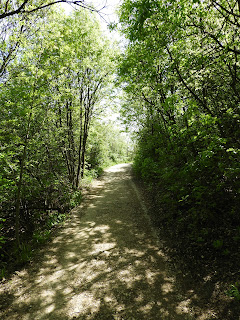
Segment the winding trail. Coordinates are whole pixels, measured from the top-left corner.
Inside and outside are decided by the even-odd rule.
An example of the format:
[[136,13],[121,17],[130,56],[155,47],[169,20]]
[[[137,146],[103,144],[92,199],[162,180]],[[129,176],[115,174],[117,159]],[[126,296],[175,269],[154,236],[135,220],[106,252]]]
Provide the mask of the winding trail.
[[131,166],[127,164],[112,167],[106,171],[102,179],[96,181],[81,206],[75,209],[70,219],[43,251],[38,262],[33,262],[31,266],[13,276],[12,280],[3,285],[0,290],[1,299],[5,298],[8,302],[0,314],[0,319],[19,320],[41,320],[100,319],[105,320],[118,319],[131,320],[194,319],[189,306],[189,301],[176,289],[174,276],[168,271],[166,258],[158,245],[158,241],[147,215],[147,209],[131,177]]

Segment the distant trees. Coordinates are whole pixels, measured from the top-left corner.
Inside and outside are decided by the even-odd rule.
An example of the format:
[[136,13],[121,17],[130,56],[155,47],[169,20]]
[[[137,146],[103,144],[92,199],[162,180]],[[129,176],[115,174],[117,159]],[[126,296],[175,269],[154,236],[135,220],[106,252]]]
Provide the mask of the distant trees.
[[[126,96],[122,109],[123,116],[138,124],[139,131],[138,150],[135,162],[135,168],[154,188],[157,201],[165,209],[165,215],[160,216],[159,220],[172,219],[178,226],[179,230],[193,237],[194,241],[203,237],[211,239],[209,232],[214,229],[212,237],[219,238],[223,235],[215,227],[225,223],[231,223],[233,238],[239,224],[239,181],[240,168],[239,164],[240,154],[240,67],[239,63],[240,45],[239,25],[240,21],[240,9],[238,1],[149,1],[144,0],[136,2],[128,0],[123,2],[120,17],[122,29],[129,42],[119,67],[119,76],[122,81]],[[205,227],[210,228],[206,233]]]
[[132,144],[128,140],[125,134],[117,127],[115,122],[109,121],[105,124],[95,120],[90,130],[90,137],[86,152],[87,160],[87,167],[90,169],[96,170],[96,172],[101,171],[104,165],[110,165],[116,163],[122,163],[132,161]]

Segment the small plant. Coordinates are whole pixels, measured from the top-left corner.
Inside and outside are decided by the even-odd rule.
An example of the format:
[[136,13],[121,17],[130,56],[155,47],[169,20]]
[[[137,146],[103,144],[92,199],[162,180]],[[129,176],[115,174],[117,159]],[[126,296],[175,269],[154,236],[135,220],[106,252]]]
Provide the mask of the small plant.
[[230,255],[230,251],[227,249],[226,248],[223,252],[223,255],[227,256]]
[[240,301],[240,290],[239,292],[240,286],[240,282],[236,282],[235,284],[230,286],[230,289],[226,291],[226,293],[228,296],[233,298],[239,301]]
[[233,238],[234,241],[236,242],[240,242],[240,227],[238,227],[236,231],[236,234]]
[[223,240],[216,240],[214,241],[213,242],[213,247],[216,249],[221,249],[223,246]]
[[66,216],[67,215],[56,212],[53,212],[51,216],[49,216],[47,223],[47,228],[50,230],[51,229],[65,220]]
[[196,240],[198,243],[203,243],[205,241],[204,238],[199,236]]
[[6,265],[2,265],[0,269],[0,281],[6,277],[7,272]]
[[82,196],[81,191],[76,191],[72,194],[71,198],[70,203],[71,208],[73,208],[79,205],[80,204],[82,200]]
[[17,260],[19,264],[23,264],[30,261],[32,256],[32,253],[31,248],[29,244],[21,243],[18,252]]
[[33,234],[33,238],[37,243],[42,244],[44,243],[49,239],[51,231],[49,230],[46,230],[42,231],[38,231]]
[[[0,249],[2,249],[2,245],[6,242],[5,239],[5,237],[4,236],[0,234]],[[0,218],[0,233],[1,231],[3,227],[2,221],[3,222],[7,221],[5,220],[7,219]]]

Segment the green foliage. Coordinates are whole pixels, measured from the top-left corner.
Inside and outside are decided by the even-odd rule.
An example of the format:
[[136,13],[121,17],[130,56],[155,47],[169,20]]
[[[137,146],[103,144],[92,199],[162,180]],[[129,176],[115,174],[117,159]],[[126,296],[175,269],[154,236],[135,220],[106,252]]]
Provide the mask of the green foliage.
[[216,249],[221,249],[223,247],[224,241],[222,240],[214,240],[213,243],[213,247]]
[[70,207],[73,208],[77,206],[81,203],[82,199],[82,195],[81,191],[77,190],[78,191],[74,191],[71,196],[70,203]]
[[89,138],[89,142],[87,152],[87,165],[90,170],[88,174],[92,174],[96,173],[95,177],[99,176],[102,173],[103,169],[114,164],[126,162],[130,160],[131,149],[131,145],[128,139],[113,122],[109,121],[109,123],[104,123],[96,122],[90,131]]
[[22,265],[30,261],[32,257],[32,250],[31,245],[26,243],[22,243],[19,248],[17,252],[17,264]]
[[233,236],[233,241],[236,242],[240,242],[240,228],[239,226],[236,230],[235,234]]
[[[129,40],[126,50],[119,63],[118,80],[124,90],[121,112],[128,127],[134,126],[137,137],[137,149],[134,164],[134,171],[144,179],[151,190],[156,205],[160,208],[159,223],[170,226],[194,245],[203,246],[207,244],[223,256],[229,256],[236,246],[232,246],[232,242],[238,242],[239,237],[236,228],[240,225],[239,208],[240,203],[239,156],[240,115],[239,111],[240,99],[239,95],[240,85],[239,46],[240,40],[238,28],[232,19],[238,10],[237,4],[233,1],[227,2],[231,10],[227,12],[224,1],[221,8],[214,2],[178,1],[139,1],[127,0],[122,3],[120,14],[121,30]],[[206,235],[202,232],[204,228],[209,231]]]
[[[101,143],[92,137],[91,126],[100,113],[104,116],[104,104],[100,101],[106,101],[112,92],[114,61],[118,50],[116,45],[105,37],[100,28],[99,21],[94,13],[86,10],[78,10],[67,16],[55,9],[32,14],[25,20],[25,16],[20,19],[13,17],[2,21],[0,34],[4,36],[0,41],[0,102],[1,106],[0,133],[0,217],[1,225],[0,246],[3,262],[14,257],[12,239],[16,238],[17,248],[21,243],[17,262],[22,263],[31,259],[31,249],[25,244],[33,237],[35,242],[41,243],[48,239],[51,229],[63,221],[70,209],[82,202],[80,188],[84,175],[94,177],[100,173],[110,156],[103,146],[106,136],[102,135]],[[4,66],[4,59],[11,50],[11,54]],[[6,249],[11,252],[9,257],[5,255]]]
[[51,232],[51,230],[41,230],[43,231],[38,231],[34,232],[33,236],[33,240],[38,244],[44,244],[47,240],[48,242]]
[[[51,211],[53,212],[48,213],[45,221],[43,226],[39,226],[39,228],[35,230],[32,236],[33,241],[32,246],[35,246],[35,244],[41,244],[39,245],[46,243],[50,238],[52,230],[57,226],[61,225],[65,220],[66,218],[66,214],[64,213],[60,213],[56,211]],[[77,197],[77,193],[81,195],[81,193],[79,192],[75,192],[76,194],[75,196]],[[74,204],[77,205],[78,203]],[[75,194],[71,195],[74,196],[74,195]]]
[[48,217],[47,221],[47,225],[48,229],[51,229],[52,228],[60,223],[61,223],[65,220],[66,216],[66,214],[62,213],[62,214],[58,212],[52,212]]
[[6,242],[4,235],[2,235],[3,223],[4,221],[5,223],[6,219],[0,218],[0,251],[2,249],[2,245]]
[[234,283],[236,284],[230,286],[230,287],[226,292],[226,293],[228,296],[233,298],[237,300],[238,301],[240,301],[240,283],[238,282]]
[[7,268],[6,263],[4,266],[0,268],[0,281],[6,277],[7,273]]

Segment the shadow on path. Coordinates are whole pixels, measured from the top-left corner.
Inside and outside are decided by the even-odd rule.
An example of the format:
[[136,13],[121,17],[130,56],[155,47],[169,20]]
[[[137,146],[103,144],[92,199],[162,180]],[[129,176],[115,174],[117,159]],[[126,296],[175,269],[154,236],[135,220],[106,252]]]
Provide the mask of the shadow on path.
[[0,300],[7,294],[9,303],[0,314],[0,319],[19,320],[36,320],[101,319],[105,320],[116,319],[145,319],[149,320],[176,319],[194,319],[189,306],[191,301],[185,299],[175,288],[175,278],[166,271],[165,257],[159,248],[151,227],[143,212],[141,204],[132,185],[130,171],[130,165],[118,165],[109,169],[101,180],[96,182],[89,194],[80,207],[75,209],[71,218],[43,252],[39,263],[35,263],[26,270],[20,272],[0,289]]

